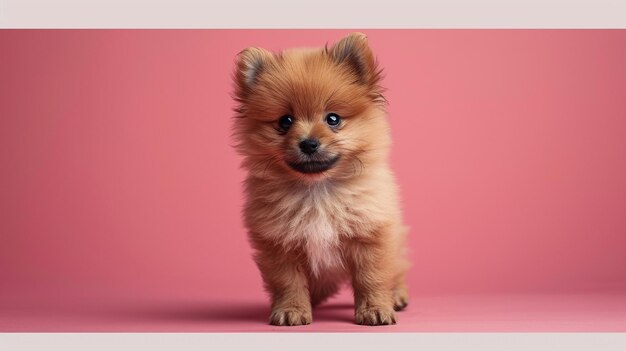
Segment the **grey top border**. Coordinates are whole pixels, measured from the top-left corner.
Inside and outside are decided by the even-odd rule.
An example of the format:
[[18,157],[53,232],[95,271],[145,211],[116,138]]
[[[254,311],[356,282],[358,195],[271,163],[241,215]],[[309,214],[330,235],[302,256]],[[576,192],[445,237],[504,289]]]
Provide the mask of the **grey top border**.
[[339,29],[358,28],[378,29],[429,28],[626,28],[626,0],[417,0],[373,0],[349,1],[326,0],[304,1],[274,0],[223,0],[219,1],[171,0],[0,0],[0,28],[172,28],[269,29],[290,28],[294,29],[325,28]]

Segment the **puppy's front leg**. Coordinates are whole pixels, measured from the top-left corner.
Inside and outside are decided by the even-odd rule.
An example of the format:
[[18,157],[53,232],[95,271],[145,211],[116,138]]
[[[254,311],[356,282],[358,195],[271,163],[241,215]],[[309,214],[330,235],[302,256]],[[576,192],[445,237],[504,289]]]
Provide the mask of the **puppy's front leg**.
[[257,252],[256,260],[260,270],[266,287],[271,296],[271,307],[270,324],[282,326],[293,326],[297,325],[310,324],[312,320],[312,316],[307,279],[299,263],[297,262],[295,253],[291,252],[272,252],[261,250]]
[[352,283],[354,291],[355,307],[355,320],[357,324],[368,325],[387,325],[396,323],[392,289],[393,282],[392,265],[392,257],[389,257],[390,252],[383,242],[379,241],[377,242],[357,242],[352,245],[351,254]]

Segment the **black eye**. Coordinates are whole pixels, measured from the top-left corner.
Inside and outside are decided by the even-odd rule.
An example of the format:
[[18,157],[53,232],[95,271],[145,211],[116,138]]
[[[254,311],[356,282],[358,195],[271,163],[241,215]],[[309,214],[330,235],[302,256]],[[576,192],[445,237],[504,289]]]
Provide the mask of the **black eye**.
[[341,121],[341,120],[340,116],[334,113],[329,113],[326,117],[326,122],[329,126],[334,127],[339,125]]
[[293,123],[294,119],[291,115],[284,115],[279,119],[278,124],[279,127],[282,131],[286,131],[290,128]]

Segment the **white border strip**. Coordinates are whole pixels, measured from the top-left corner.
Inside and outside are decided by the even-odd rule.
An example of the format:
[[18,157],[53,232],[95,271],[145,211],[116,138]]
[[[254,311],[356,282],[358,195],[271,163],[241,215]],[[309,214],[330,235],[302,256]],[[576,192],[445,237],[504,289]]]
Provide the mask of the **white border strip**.
[[228,0],[210,1],[188,0],[0,0],[0,28],[259,28],[329,28],[338,29],[367,28],[371,29],[384,28],[626,28],[626,0],[401,0],[352,0],[348,1],[330,0],[299,1],[289,0]]
[[92,351],[127,350],[149,350],[153,351],[168,350],[204,351],[209,350],[289,350],[308,351],[357,349],[361,350],[395,350],[399,349],[422,350],[475,350],[485,351],[566,350],[570,351],[583,350],[622,351],[626,349],[626,334],[618,333],[600,333],[580,334],[558,333],[422,333],[371,334],[359,333],[344,334],[340,333],[309,333],[305,334],[277,333],[253,334],[205,334],[103,333],[85,333],[75,334],[53,333],[16,333],[12,334],[0,334],[0,349],[13,351],[30,350],[88,350]]

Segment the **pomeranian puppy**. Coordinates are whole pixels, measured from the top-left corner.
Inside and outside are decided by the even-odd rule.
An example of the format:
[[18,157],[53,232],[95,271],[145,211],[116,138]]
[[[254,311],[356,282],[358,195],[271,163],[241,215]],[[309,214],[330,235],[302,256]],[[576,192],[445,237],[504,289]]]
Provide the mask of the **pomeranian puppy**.
[[334,294],[345,280],[351,281],[354,293],[356,323],[367,325],[396,324],[395,312],[408,306],[408,294],[404,275],[408,265],[405,257],[405,229],[403,225],[395,181],[388,160],[390,135],[380,81],[382,75],[364,34],[352,33],[331,47],[312,49],[292,49],[277,53],[254,47],[246,49],[238,55],[234,77],[235,84],[236,116],[233,124],[237,151],[243,156],[243,168],[248,172],[245,182],[246,203],[243,211],[250,241],[255,251],[255,259],[271,299],[270,324],[292,326],[312,323],[312,308]]

